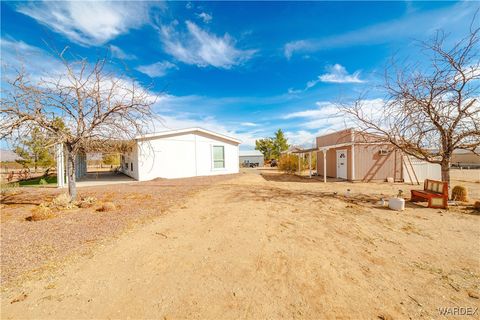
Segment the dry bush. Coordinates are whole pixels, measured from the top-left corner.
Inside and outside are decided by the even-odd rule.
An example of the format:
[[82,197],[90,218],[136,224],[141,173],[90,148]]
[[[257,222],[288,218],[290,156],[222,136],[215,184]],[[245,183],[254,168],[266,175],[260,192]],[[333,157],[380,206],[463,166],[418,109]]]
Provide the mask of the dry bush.
[[83,208],[88,208],[93,206],[97,201],[98,200],[94,197],[86,197],[84,198],[83,198],[79,201],[76,203],[78,207]]
[[27,220],[34,221],[38,221],[50,219],[55,217],[55,215],[52,211],[52,209],[47,205],[49,204],[42,203],[36,207],[32,210],[32,214],[31,216],[27,218]]
[[2,183],[0,186],[1,195],[4,196],[14,195],[18,193],[19,185],[18,183]]
[[468,193],[466,187],[462,186],[455,186],[452,190],[452,199],[457,201],[466,202],[468,201]]
[[480,211],[480,201],[475,201],[474,205],[474,209],[478,211]]
[[102,212],[107,212],[116,210],[116,207],[114,203],[112,202],[104,202],[101,207],[97,209],[97,211]]
[[295,173],[298,169],[298,156],[289,154],[287,155],[282,155],[279,160],[278,164],[278,168],[286,173],[291,173],[289,174]]
[[69,194],[64,193],[59,195],[53,199],[50,205],[51,207],[63,209],[71,209],[76,207],[74,203],[73,204],[72,199]]

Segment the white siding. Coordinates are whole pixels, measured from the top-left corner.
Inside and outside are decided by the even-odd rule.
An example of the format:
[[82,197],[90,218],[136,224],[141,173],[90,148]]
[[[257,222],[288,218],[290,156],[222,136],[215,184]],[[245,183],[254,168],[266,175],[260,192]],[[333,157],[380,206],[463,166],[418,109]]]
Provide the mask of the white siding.
[[[137,146],[135,146],[133,150],[129,153],[123,154],[123,156],[121,159],[121,168],[122,172],[131,177],[138,180],[139,176],[139,171],[137,157],[138,152],[137,150]],[[132,168],[132,163],[133,165],[133,171]]]
[[[441,180],[441,166],[438,164],[429,163],[418,159],[413,157],[410,157],[411,162],[414,169],[419,182],[422,183],[426,179],[437,180]],[[403,176],[404,182],[409,183],[413,182],[416,183],[415,178],[413,174],[409,164],[408,163],[408,159],[405,158],[405,161],[403,164]],[[405,162],[409,165],[407,167],[405,164]]]
[[[131,160],[135,160],[134,168],[139,173],[131,175],[134,178],[141,181],[150,180],[156,178],[180,178],[198,176],[239,173],[238,146],[232,142],[217,137],[202,133],[187,133],[185,134],[146,139],[138,141],[137,146],[138,153]],[[219,169],[213,169],[212,148],[215,145],[224,146],[225,150],[225,168]]]

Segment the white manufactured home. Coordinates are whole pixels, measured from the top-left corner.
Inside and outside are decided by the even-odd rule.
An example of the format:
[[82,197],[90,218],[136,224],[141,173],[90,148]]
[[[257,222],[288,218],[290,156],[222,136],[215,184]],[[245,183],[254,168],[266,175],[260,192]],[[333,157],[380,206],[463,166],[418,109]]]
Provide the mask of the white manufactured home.
[[143,181],[159,178],[179,178],[239,173],[239,144],[242,142],[234,138],[200,128],[190,128],[188,129],[160,132],[136,137],[134,146],[130,152],[122,155],[121,160],[121,171],[136,180]]

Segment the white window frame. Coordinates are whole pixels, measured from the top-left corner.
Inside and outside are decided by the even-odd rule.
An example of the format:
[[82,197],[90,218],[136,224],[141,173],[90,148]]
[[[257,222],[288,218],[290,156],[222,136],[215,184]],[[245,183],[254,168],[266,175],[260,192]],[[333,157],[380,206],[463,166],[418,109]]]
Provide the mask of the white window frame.
[[[212,171],[222,171],[226,170],[226,159],[225,145],[211,145],[211,165]],[[215,168],[214,149],[214,147],[223,147],[223,159],[224,167],[222,168]]]

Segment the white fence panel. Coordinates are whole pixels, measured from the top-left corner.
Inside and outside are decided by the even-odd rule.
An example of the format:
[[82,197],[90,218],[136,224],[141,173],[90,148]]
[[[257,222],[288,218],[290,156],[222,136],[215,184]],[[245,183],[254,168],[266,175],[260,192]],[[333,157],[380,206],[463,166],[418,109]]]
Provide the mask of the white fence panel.
[[[419,182],[422,183],[426,179],[441,180],[441,166],[438,164],[429,163],[410,156],[410,160]],[[404,182],[408,183],[412,183],[412,180],[416,184],[415,177],[411,171],[413,171],[409,167],[408,159],[405,159],[403,166],[403,176]],[[408,174],[410,171],[410,175]]]

